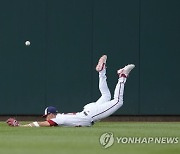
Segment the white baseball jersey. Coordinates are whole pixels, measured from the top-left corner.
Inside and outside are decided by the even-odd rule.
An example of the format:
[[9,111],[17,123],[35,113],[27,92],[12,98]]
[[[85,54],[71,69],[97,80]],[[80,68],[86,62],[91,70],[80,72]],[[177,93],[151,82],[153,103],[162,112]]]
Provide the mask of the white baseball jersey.
[[77,112],[79,113],[65,114],[61,114],[59,113],[55,116],[57,117],[47,121],[49,122],[51,126],[57,126],[55,125],[64,126],[73,126],[77,127],[84,126],[91,126],[93,122],[93,119],[90,117],[86,115],[82,112]]
[[106,79],[107,79],[106,75],[106,71],[105,69],[100,72],[99,73],[99,89],[101,93],[101,96],[96,102],[88,104],[84,106],[84,110],[81,112],[80,112],[73,114],[57,114],[56,117],[48,121],[49,122],[51,126],[59,125],[60,126],[91,126],[93,123],[109,116],[119,109],[123,104],[123,100],[124,86],[126,79],[125,77],[120,77],[116,86],[114,93],[114,98],[113,100],[109,100],[111,99],[111,95],[108,87]]

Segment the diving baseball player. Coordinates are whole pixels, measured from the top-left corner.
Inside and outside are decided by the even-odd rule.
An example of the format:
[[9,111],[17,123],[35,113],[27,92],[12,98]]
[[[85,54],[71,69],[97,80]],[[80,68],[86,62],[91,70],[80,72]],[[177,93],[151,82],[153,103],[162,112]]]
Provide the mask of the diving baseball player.
[[119,109],[123,104],[123,100],[124,86],[126,82],[128,76],[131,71],[135,66],[134,64],[130,64],[121,69],[118,70],[117,73],[119,77],[114,93],[114,97],[111,101],[111,94],[108,87],[106,79],[107,79],[106,74],[106,65],[107,57],[108,56],[104,55],[99,59],[99,61],[96,67],[96,71],[99,72],[99,89],[101,93],[101,97],[95,102],[88,104],[84,106],[83,111],[75,113],[70,113],[66,114],[62,113],[59,113],[55,107],[50,106],[46,108],[43,117],[45,117],[47,121],[39,122],[34,122],[24,125],[19,124],[19,122],[12,118],[8,118],[7,122],[9,126],[31,127],[56,126],[72,126],[76,127],[85,126],[91,126],[96,122],[100,120],[109,116]]

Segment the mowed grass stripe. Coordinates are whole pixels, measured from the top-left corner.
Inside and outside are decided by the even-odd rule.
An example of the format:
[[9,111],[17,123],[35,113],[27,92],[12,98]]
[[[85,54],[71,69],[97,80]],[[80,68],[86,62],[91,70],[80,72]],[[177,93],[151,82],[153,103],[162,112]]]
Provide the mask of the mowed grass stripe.
[[[180,153],[180,143],[176,144],[121,144],[115,143],[111,148],[105,149],[101,146],[99,142],[99,138],[103,133],[108,132],[113,132],[116,137],[180,137],[180,123],[176,122],[168,122],[166,123],[162,122],[158,123],[150,122],[101,122],[97,123],[92,127],[65,127],[31,128],[22,128],[18,127],[16,128],[7,126],[5,122],[0,122],[0,149],[2,154],[31,154],[38,153],[48,154],[50,153],[55,154],[59,154],[63,153],[68,154],[70,153],[75,154],[91,154],[95,153],[100,154],[104,154],[108,153],[115,154],[117,153],[136,154],[152,153],[157,154],[161,153],[166,154]],[[26,121],[22,123],[27,123]]]

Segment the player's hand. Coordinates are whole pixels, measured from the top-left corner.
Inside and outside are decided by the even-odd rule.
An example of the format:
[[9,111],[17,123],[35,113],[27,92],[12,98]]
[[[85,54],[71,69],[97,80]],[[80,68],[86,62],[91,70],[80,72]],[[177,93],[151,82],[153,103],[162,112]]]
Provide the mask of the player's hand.
[[19,126],[19,122],[15,119],[14,118],[10,118],[5,122],[10,126],[14,126],[15,127]]

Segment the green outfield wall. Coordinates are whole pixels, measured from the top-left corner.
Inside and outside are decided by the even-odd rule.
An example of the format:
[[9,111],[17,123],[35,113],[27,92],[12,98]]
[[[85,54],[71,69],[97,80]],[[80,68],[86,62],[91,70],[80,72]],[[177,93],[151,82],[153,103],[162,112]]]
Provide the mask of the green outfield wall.
[[[137,66],[130,75],[126,83],[123,107],[114,114],[119,115],[180,115],[179,89],[180,85],[180,73],[179,69],[180,63],[180,0],[50,0],[0,0],[0,106],[0,115],[25,115],[42,114],[45,107],[50,105],[55,106],[62,112],[72,112],[81,111],[85,104],[96,101],[100,96],[98,88],[98,73],[94,70],[99,58],[103,53],[108,55],[107,69],[108,83],[113,98],[114,89],[118,78],[116,73],[117,69],[129,63],[133,63]],[[26,39],[31,42],[30,46],[25,45]]]

